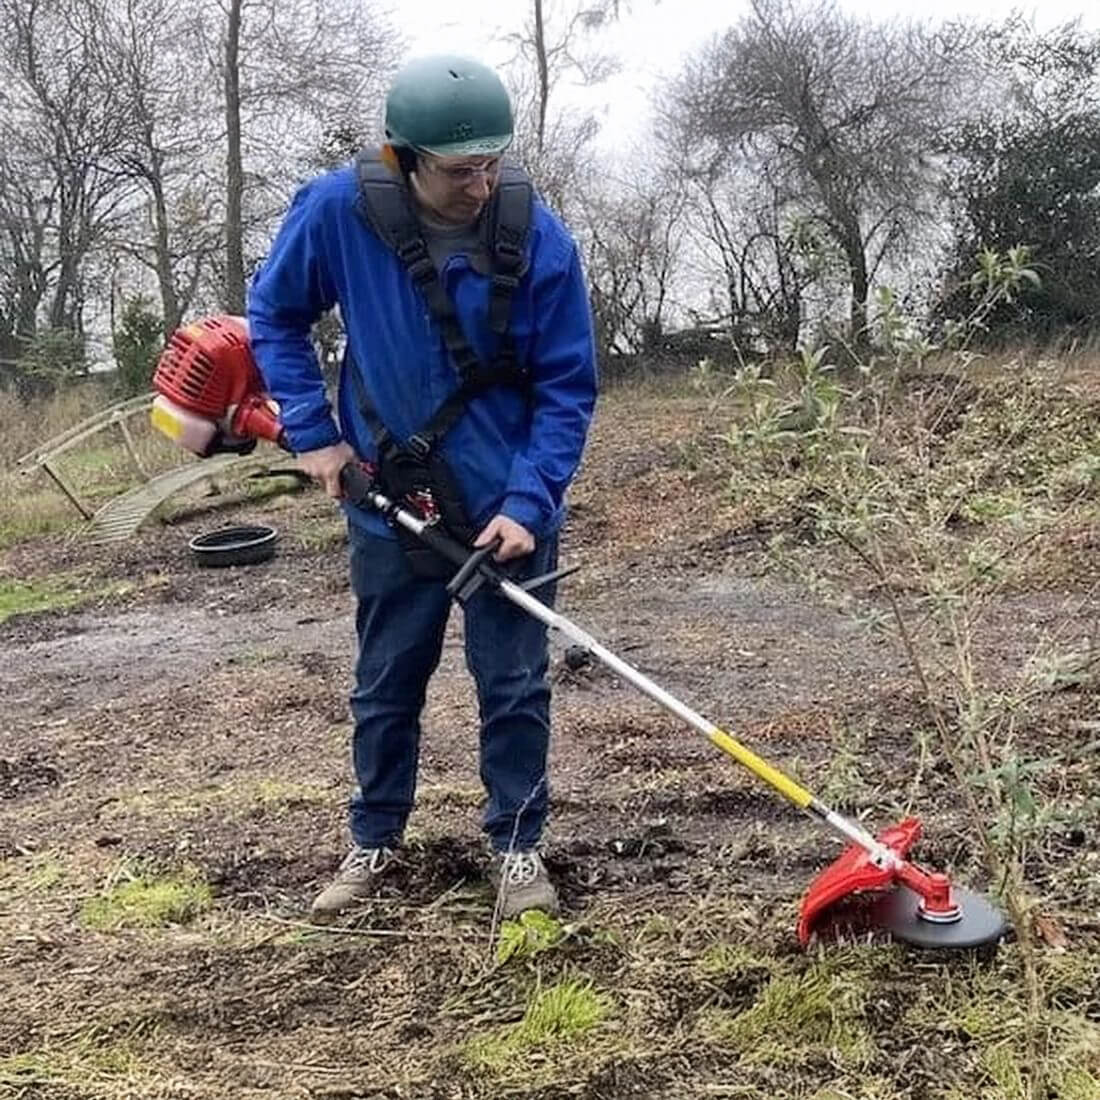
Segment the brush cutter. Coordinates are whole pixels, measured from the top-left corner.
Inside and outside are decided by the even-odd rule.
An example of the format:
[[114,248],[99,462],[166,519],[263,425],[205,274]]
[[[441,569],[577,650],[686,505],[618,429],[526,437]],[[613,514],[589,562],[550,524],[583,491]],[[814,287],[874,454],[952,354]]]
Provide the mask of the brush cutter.
[[[874,836],[821,801],[810,792],[610,651],[579,627],[531,595],[532,590],[573,570],[563,570],[519,584],[492,562],[493,545],[472,551],[444,532],[433,515],[415,514],[409,501],[393,501],[380,490],[370,465],[347,465],[340,476],[345,495],[354,504],[376,510],[392,524],[406,529],[456,568],[447,586],[452,598],[463,604],[480,586],[487,585],[595,659],[708,738],[715,745],[811,817],[829,826],[850,844],[841,855],[812,882],[801,904],[797,937],[806,946],[839,916],[856,908],[858,925],[884,930],[900,941],[929,949],[962,949],[997,943],[1007,931],[1002,913],[985,897],[953,884],[946,874],[924,870],[906,857],[921,834],[921,821],[910,817]],[[177,332],[158,365],[153,384],[161,396],[154,411],[155,426],[197,453],[208,454],[220,448],[238,449],[242,440],[258,435],[285,446],[274,403],[259,390],[259,376],[247,345],[247,329],[235,318],[212,318]],[[241,355],[242,339],[249,354]]]
[[[396,503],[377,490],[370,467],[347,466],[341,477],[347,498],[359,505],[371,508],[408,530],[457,567],[447,589],[460,604],[485,583],[683,720],[799,808],[828,825],[851,843],[838,859],[814,880],[802,901],[797,935],[804,946],[856,896],[868,902],[860,916],[861,921],[885,930],[904,942],[926,948],[971,948],[999,941],[1006,929],[1003,916],[985,897],[952,884],[946,874],[926,871],[905,857],[922,832],[920,820],[911,817],[873,837],[857,824],[833,810],[801,786],[616,655],[575,624],[530,594],[551,577],[541,577],[522,585],[514,582],[491,563],[492,545],[472,552],[431,524]],[[567,571],[552,573],[554,580]]]

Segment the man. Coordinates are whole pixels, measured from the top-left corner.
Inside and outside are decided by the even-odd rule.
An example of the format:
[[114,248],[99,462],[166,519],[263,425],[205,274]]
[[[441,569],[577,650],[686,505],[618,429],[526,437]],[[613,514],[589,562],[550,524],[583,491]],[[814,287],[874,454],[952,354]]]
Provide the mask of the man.
[[[474,546],[495,548],[492,556],[520,580],[554,571],[565,492],[579,464],[595,400],[596,382],[591,317],[576,244],[559,221],[501,161],[514,130],[509,97],[495,72],[472,60],[440,55],[411,62],[396,76],[386,102],[386,147],[307,184],[295,197],[272,249],[250,289],[249,326],[255,355],[301,465],[333,498],[341,498],[340,471],[350,460],[380,460],[383,487],[398,484],[406,462],[423,478],[431,455],[430,489],[439,497],[456,496]],[[313,902],[314,917],[328,919],[365,899],[394,857],[414,801],[421,711],[427,684],[439,661],[450,604],[444,577],[430,574],[379,516],[346,503],[359,650],[352,695],[354,764],[358,786],[349,806],[352,847],[334,880]],[[546,628],[485,586],[464,602],[466,660],[477,687],[480,716],[480,771],[488,796],[483,825],[494,850],[492,874],[504,918],[535,907],[555,913],[559,901],[537,849],[547,812],[548,681]],[[311,324],[338,305],[348,337],[335,423],[311,344]],[[528,224],[500,227],[521,208]],[[552,584],[538,594],[553,600]]]

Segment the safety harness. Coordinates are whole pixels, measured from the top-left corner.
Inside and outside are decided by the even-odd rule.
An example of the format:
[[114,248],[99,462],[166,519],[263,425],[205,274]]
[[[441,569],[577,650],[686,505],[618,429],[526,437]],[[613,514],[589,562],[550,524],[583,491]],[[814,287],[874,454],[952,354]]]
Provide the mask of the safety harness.
[[[520,166],[504,162],[482,223],[490,258],[488,323],[497,347],[492,362],[484,363],[468,342],[453,304],[442,283],[423,236],[405,181],[383,159],[379,148],[366,149],[357,156],[358,210],[379,238],[395,252],[425,300],[456,369],[460,383],[419,429],[405,441],[396,440],[370,403],[362,377],[353,362],[351,372],[360,408],[376,446],[381,486],[391,499],[408,503],[427,523],[440,524],[455,538],[469,546],[476,535],[455,478],[437,449],[440,441],[461,417],[472,399],[494,386],[503,385],[530,392],[530,372],[518,359],[510,326],[513,297],[526,267],[526,245],[531,219],[534,186]],[[398,526],[397,534],[412,567],[420,576],[449,576],[447,563],[424,547],[424,543]]]

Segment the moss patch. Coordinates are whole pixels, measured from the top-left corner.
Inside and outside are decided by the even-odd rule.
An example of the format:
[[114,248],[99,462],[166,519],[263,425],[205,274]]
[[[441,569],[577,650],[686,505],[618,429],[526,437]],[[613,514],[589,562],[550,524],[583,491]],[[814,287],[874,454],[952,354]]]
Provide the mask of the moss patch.
[[137,876],[88,901],[82,908],[81,921],[86,927],[101,930],[115,930],[123,928],[154,928],[172,924],[186,923],[211,907],[213,898],[210,886],[194,877],[163,877]]
[[32,583],[0,578],[0,623],[15,615],[71,607],[83,597],[81,591],[55,579],[38,581]]
[[71,609],[107,596],[122,595],[133,590],[134,585],[129,582],[87,585],[80,577],[69,575],[24,581],[0,577],[0,623],[15,615]]

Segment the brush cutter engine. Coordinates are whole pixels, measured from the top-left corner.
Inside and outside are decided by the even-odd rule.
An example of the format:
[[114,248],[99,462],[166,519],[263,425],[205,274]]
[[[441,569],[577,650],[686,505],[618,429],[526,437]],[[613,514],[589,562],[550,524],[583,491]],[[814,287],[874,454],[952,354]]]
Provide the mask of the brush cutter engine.
[[[953,884],[945,874],[925,870],[907,857],[922,832],[920,820],[911,817],[874,836],[818,799],[806,789],[641,673],[560,614],[530,595],[531,589],[573,571],[567,568],[519,586],[491,561],[492,545],[473,551],[452,537],[412,500],[392,500],[380,489],[374,468],[352,462],[340,474],[345,496],[356,504],[377,511],[392,524],[413,535],[456,570],[446,588],[460,604],[484,583],[572,643],[571,650],[594,658],[690,726],[797,807],[844,838],[849,847],[811,882],[801,905],[797,936],[806,946],[847,910],[862,913],[860,924],[886,930],[896,939],[924,948],[971,948],[999,942],[1007,927],[1002,913],[985,897]],[[244,320],[229,315],[202,319],[175,332],[160,359],[153,380],[157,392],[152,423],[187,449],[204,456],[221,450],[246,451],[261,437],[288,449],[274,401],[264,392],[261,376],[252,355]]]
[[247,324],[243,318],[222,315],[203,318],[174,332],[161,355],[152,380],[157,394],[153,404],[152,421],[157,428],[186,449],[202,457],[222,452],[248,454],[255,448],[257,439],[265,439],[285,447],[277,403],[264,391],[261,377],[251,352]]

